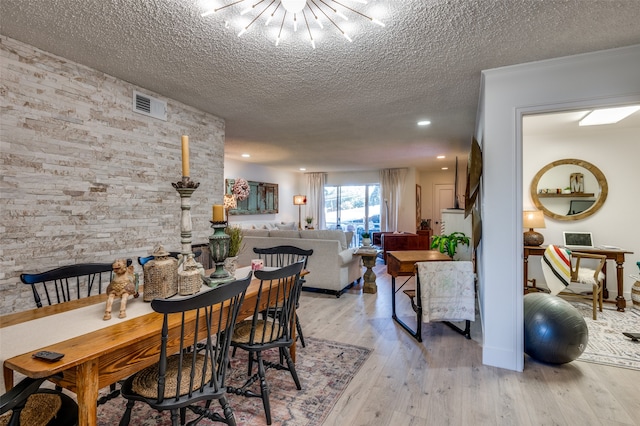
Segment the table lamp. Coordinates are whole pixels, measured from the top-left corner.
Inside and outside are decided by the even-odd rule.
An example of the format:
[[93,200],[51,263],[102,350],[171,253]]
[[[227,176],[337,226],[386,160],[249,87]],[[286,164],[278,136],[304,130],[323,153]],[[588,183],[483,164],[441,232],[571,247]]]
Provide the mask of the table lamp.
[[523,228],[528,228],[529,230],[524,232],[523,239],[525,246],[539,246],[544,243],[544,238],[541,233],[534,231],[534,228],[545,228],[544,213],[538,210],[536,211],[523,211]]
[[306,195],[294,195],[293,198],[293,204],[298,206],[299,208],[299,230],[303,229],[302,228],[301,223],[301,207],[302,205],[306,205],[307,201]]

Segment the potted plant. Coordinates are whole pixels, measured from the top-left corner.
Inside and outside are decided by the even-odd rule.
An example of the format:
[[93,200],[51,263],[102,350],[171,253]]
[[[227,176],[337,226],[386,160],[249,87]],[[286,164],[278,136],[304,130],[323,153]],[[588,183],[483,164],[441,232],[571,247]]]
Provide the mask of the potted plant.
[[362,245],[366,247],[370,246],[371,244],[370,233],[366,231],[361,234],[362,240]]
[[244,249],[243,242],[243,238],[244,236],[241,228],[237,226],[229,226],[225,229],[225,233],[230,236],[229,247],[229,252],[227,257],[225,260],[225,268],[229,273],[229,274],[234,276],[237,265],[238,255]]
[[306,228],[309,229],[313,229],[312,225],[313,219],[313,217],[311,216],[307,216],[305,219],[305,220],[307,224]]
[[456,253],[459,244],[468,245],[471,239],[461,232],[454,232],[448,235],[439,235],[433,236],[431,246],[432,249],[438,249],[442,253],[448,254],[452,259]]

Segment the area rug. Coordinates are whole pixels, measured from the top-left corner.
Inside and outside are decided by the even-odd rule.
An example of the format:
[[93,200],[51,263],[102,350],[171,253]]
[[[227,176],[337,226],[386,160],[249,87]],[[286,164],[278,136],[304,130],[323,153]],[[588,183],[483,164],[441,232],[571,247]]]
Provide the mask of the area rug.
[[[310,426],[322,424],[347,386],[370,355],[371,350],[362,347],[309,337],[305,337],[306,349],[298,343],[297,352],[296,368],[303,389],[298,391],[289,372],[272,369],[267,370],[267,380],[271,387],[270,397],[272,420],[273,426]],[[266,425],[262,401],[258,398],[247,398],[236,395],[228,395],[238,425],[255,426]],[[133,409],[130,426],[152,426],[171,425],[169,412],[161,413],[151,409],[145,404],[137,402]],[[125,409],[125,401],[121,396],[98,407],[98,425],[103,426],[117,425]],[[239,351],[233,360],[227,383],[238,386],[242,385],[246,377],[247,359],[246,352]],[[274,359],[277,355],[277,351],[264,351],[265,359]],[[204,419],[198,424],[203,425],[221,424]],[[218,411],[219,403],[215,402],[211,405]],[[196,417],[192,412],[190,418]],[[255,390],[259,390],[257,384]]]
[[640,310],[628,306],[624,312],[618,312],[615,307],[605,305],[602,312],[597,312],[597,320],[593,320],[591,304],[579,302],[569,302],[578,309],[585,319],[589,332],[589,339],[587,347],[583,353],[577,360],[582,361],[626,368],[640,370],[640,342],[635,342],[621,333],[625,332],[633,332],[640,333]]

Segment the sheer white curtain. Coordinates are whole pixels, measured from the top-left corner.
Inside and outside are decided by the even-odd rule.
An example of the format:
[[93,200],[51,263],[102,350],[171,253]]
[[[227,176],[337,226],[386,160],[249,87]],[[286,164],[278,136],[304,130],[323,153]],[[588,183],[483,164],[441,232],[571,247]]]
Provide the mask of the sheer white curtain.
[[325,229],[325,205],[324,188],[327,178],[327,174],[323,172],[319,172],[315,173],[306,173],[307,179],[307,216],[312,216],[317,227],[317,229]]
[[399,208],[403,192],[406,176],[409,169],[382,169],[380,172],[380,190],[382,198],[381,203],[380,225],[382,231],[397,231],[398,225]]

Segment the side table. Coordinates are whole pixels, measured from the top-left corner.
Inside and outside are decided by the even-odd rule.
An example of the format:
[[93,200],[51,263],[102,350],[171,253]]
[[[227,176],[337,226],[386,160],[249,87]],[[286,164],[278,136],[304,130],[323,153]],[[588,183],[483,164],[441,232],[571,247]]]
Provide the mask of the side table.
[[368,293],[373,294],[377,293],[377,288],[376,279],[377,277],[372,268],[375,266],[379,250],[373,248],[369,248],[361,247],[354,252],[354,255],[362,257],[363,265],[367,268],[363,276],[364,282],[363,289],[363,293]]

